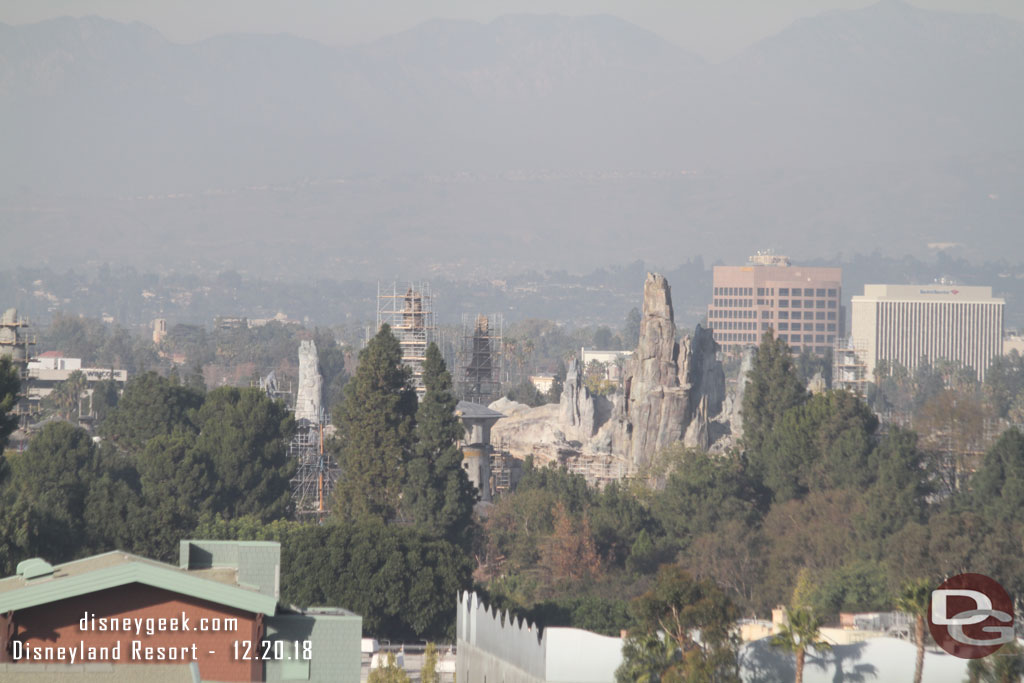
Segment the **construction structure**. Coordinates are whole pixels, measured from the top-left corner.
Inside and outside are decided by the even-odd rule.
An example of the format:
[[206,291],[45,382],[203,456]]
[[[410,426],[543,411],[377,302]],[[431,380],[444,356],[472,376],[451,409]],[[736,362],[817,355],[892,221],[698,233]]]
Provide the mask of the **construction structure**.
[[503,354],[502,349],[503,317],[499,314],[485,315],[481,314],[474,317],[464,313],[462,323],[462,337],[457,359],[456,392],[461,399],[467,402],[488,405],[502,396],[501,385]]
[[32,357],[32,349],[36,343],[35,337],[29,333],[29,323],[18,316],[18,312],[14,307],[6,310],[0,318],[0,357],[9,357],[18,374],[21,385],[18,397],[18,401],[12,412],[18,416],[20,426],[26,426],[31,415],[38,412],[38,403],[31,403],[28,398],[28,365]]
[[853,339],[837,342],[833,352],[833,368],[832,385],[833,389],[849,391],[863,398],[867,397],[867,385],[872,379],[867,372],[867,366],[865,358],[866,350],[864,344],[856,345]]
[[409,284],[404,293],[400,293],[397,283],[393,283],[390,289],[382,288],[378,281],[377,312],[377,327],[378,331],[385,323],[389,326],[392,333],[398,340],[401,348],[403,364],[411,370],[413,384],[420,400],[426,391],[423,382],[423,364],[428,344],[433,341],[436,333],[432,305],[432,297],[428,283]]
[[[329,511],[330,503],[340,472],[339,466],[325,448],[325,432],[329,427],[329,419],[322,403],[322,377],[319,370],[317,350],[313,341],[301,341],[299,349],[299,380],[294,404],[290,404],[295,413],[296,429],[287,449],[287,456],[296,460],[297,466],[296,472],[290,483],[296,516],[323,518]],[[260,386],[271,398],[284,400],[290,403],[291,393],[281,388],[275,375],[272,371],[268,376],[260,380]]]

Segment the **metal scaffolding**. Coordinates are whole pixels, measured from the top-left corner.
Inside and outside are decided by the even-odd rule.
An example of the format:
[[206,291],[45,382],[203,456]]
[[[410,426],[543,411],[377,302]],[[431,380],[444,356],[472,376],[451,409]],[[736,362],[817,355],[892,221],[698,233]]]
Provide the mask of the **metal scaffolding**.
[[867,385],[873,379],[867,376],[866,351],[863,344],[857,343],[852,340],[837,341],[833,350],[833,367],[832,388],[838,390],[846,390],[863,398],[867,397]]
[[296,432],[288,448],[288,457],[297,459],[298,467],[291,481],[292,496],[295,506],[295,512],[298,517],[314,516],[322,519],[329,511],[332,496],[341,470],[324,447],[324,435],[325,421],[322,417],[318,422],[303,419],[298,421]]
[[28,365],[33,356],[33,348],[36,344],[36,337],[28,332],[30,326],[27,320],[19,317],[16,309],[10,308],[0,316],[0,356],[8,356],[16,369],[21,384],[16,403],[11,411],[19,420],[19,427],[27,426],[30,420],[39,414],[39,401],[29,401],[29,389],[30,381]]
[[377,330],[384,324],[388,324],[392,333],[398,340],[401,348],[403,364],[411,369],[413,384],[420,399],[425,392],[422,376],[422,368],[428,344],[433,341],[436,333],[432,305],[432,296],[428,283],[410,284],[402,294],[398,288],[397,283],[393,283],[389,291],[378,283],[377,312]]
[[503,351],[502,335],[503,331],[503,320],[500,314],[485,315],[481,314],[474,318],[469,314],[464,314],[462,322],[463,333],[457,360],[456,390],[462,400],[483,405],[487,405],[501,397],[501,386]]

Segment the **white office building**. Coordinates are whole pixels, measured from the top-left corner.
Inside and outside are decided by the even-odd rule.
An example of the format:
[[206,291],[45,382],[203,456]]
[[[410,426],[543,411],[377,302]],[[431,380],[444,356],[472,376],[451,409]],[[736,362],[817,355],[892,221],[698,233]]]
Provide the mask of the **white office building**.
[[976,371],[981,381],[990,363],[1002,350],[1004,300],[992,297],[991,287],[930,284],[926,285],[865,285],[864,295],[852,297],[852,316],[851,335],[853,346],[864,351],[867,377],[873,377],[876,366],[880,360],[895,361],[912,370],[917,367],[922,356],[932,363],[940,359],[960,362]]

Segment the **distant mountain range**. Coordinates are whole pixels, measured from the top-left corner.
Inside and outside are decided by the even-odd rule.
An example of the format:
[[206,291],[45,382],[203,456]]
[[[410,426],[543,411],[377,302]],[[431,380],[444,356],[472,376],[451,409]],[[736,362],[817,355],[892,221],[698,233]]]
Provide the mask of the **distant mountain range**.
[[[802,20],[724,63],[711,64],[648,31],[613,17],[507,16],[486,24],[438,19],[362,46],[341,48],[284,35],[227,35],[187,45],[171,43],[150,27],[91,17],[0,27],[0,203],[12,208],[0,216],[4,232],[44,227],[75,239],[72,222],[39,218],[41,197],[122,198],[279,187],[240,208],[194,206],[131,220],[181,230],[185,242],[214,260],[232,255],[218,246],[246,221],[257,251],[268,249],[282,222],[308,216],[298,230],[329,240],[332,216],[344,218],[344,236],[335,246],[368,250],[388,230],[442,230],[452,242],[466,241],[491,214],[513,213],[494,220],[496,232],[520,235],[535,258],[537,240],[551,240],[556,254],[595,238],[603,247],[577,252],[588,265],[618,257],[655,259],[673,244],[687,244],[711,257],[771,244],[816,255],[861,245],[915,249],[929,242],[964,242],[960,230],[1020,248],[1024,134],[1024,26],[997,16],[928,12],[898,0],[885,0],[862,10],[830,12]],[[110,239],[131,231],[115,208],[78,211],[79,229]],[[311,204],[285,205],[297,186],[333,180],[373,185],[358,195],[318,192]],[[585,189],[595,176],[618,178],[615,192]],[[462,181],[497,177],[499,186],[460,191]],[[616,244],[624,239],[644,239],[656,255]],[[841,237],[859,226],[877,243]],[[565,192],[552,190],[551,173],[559,177]],[[992,193],[1003,203],[995,211],[986,202]],[[368,179],[388,178],[384,191]],[[453,261],[475,258],[465,248]],[[423,180],[441,177],[444,190]]]

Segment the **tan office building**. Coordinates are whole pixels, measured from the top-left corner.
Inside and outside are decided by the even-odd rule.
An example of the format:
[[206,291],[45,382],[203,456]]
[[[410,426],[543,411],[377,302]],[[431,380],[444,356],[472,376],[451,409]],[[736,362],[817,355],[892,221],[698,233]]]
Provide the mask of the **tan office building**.
[[713,270],[713,299],[708,308],[708,325],[714,332],[715,339],[726,352],[734,352],[748,346],[756,346],[765,332],[770,328],[796,352],[807,350],[823,355],[843,334],[844,315],[841,306],[841,268],[792,266],[787,257],[770,254],[757,254],[744,266],[715,266]]
[[867,376],[871,379],[879,360],[896,361],[913,371],[924,357],[932,363],[940,359],[960,362],[976,371],[979,380],[983,380],[990,363],[1002,351],[1004,300],[992,297],[992,287],[929,284],[925,285],[865,285],[864,295],[852,297],[852,342],[865,353]]

